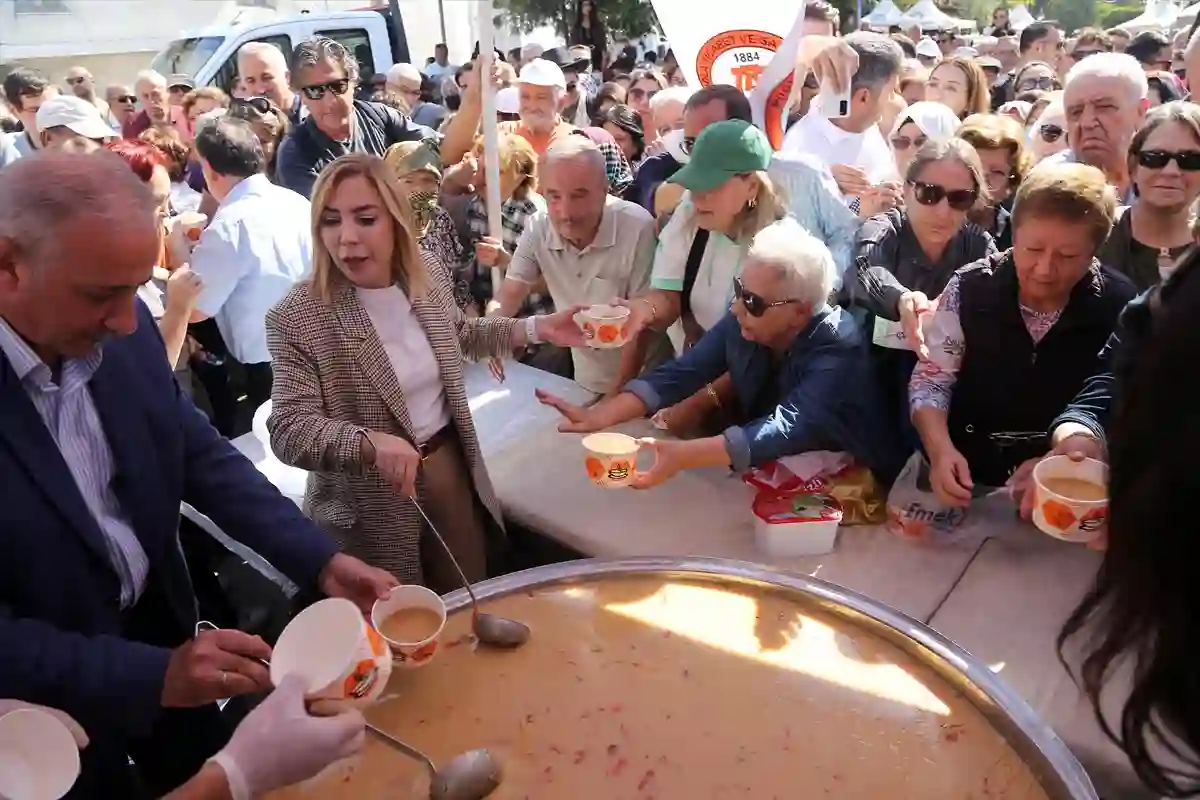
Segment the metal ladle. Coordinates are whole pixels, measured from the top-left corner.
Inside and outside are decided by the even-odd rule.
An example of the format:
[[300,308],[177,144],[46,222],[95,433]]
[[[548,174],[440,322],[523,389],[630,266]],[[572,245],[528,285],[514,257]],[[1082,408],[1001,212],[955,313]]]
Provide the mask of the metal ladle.
[[[430,758],[421,751],[383,731],[370,723],[366,723],[367,730],[394,749],[424,764],[431,776],[430,800],[482,800],[498,787],[502,779],[502,769],[498,760],[486,749],[470,750],[455,757],[440,771]],[[220,627],[203,619],[196,624],[196,633],[203,631],[220,631]],[[267,659],[253,658],[269,670],[271,665]]]
[[468,594],[472,605],[472,628],[475,635],[482,644],[498,648],[509,649],[520,647],[529,639],[531,632],[529,627],[521,622],[491,614],[480,612],[477,599],[468,580],[448,545],[420,504],[415,498],[410,499],[450,559]]
[[423,764],[429,772],[431,779],[430,800],[480,800],[491,794],[501,784],[502,772],[499,761],[486,749],[471,750],[454,757],[439,770],[431,759],[421,751],[369,723],[365,726],[369,732],[392,748]]

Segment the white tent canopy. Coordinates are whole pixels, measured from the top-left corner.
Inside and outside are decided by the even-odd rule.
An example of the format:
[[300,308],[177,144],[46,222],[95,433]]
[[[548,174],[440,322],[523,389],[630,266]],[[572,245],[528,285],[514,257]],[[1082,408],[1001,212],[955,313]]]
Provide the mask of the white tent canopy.
[[1166,31],[1171,27],[1180,13],[1180,7],[1169,0],[1148,0],[1145,9],[1141,15],[1117,26],[1121,29],[1134,34],[1149,30],[1155,30]]
[[1200,11],[1200,1],[1189,6],[1179,13],[1175,21],[1176,26],[1188,26],[1195,20]]
[[869,25],[880,27],[888,27],[900,24],[905,14],[894,4],[893,0],[881,0],[870,13],[864,16],[863,21]]
[[943,29],[950,29],[959,27],[960,22],[938,9],[932,0],[920,0],[902,16],[900,26],[919,26],[922,30]]

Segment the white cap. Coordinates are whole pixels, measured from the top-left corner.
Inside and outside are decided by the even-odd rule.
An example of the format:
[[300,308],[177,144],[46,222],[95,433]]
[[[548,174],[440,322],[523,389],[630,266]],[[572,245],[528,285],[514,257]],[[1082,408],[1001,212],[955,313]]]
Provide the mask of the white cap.
[[39,133],[52,127],[67,127],[75,133],[88,139],[110,139],[116,136],[114,130],[105,122],[96,106],[87,101],[72,95],[64,95],[60,94],[45,102],[38,110],[36,116],[36,126]]
[[916,46],[916,55],[931,58],[937,58],[941,56],[941,51],[937,43],[928,37],[923,37]]
[[499,89],[496,93],[496,109],[497,113],[508,114],[519,114],[519,92],[516,87],[510,86]]
[[538,86],[557,87],[565,90],[566,82],[563,72],[556,64],[544,59],[536,58],[527,63],[519,72],[518,83]]
[[954,55],[967,58],[977,58],[979,54],[978,50],[974,47],[966,46],[955,48]]

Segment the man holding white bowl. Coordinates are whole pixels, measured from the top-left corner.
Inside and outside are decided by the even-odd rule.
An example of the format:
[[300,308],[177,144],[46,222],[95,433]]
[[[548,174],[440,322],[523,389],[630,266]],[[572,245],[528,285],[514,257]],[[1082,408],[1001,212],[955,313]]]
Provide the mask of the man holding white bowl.
[[[489,310],[491,316],[514,316],[534,286],[544,279],[556,309],[578,305],[608,305],[613,298],[631,298],[647,290],[656,244],[654,218],[642,207],[609,195],[604,155],[585,135],[571,135],[556,140],[539,159],[539,191],[546,200],[547,210],[534,216],[527,226]],[[601,394],[612,390],[619,374],[621,337],[615,324],[616,339],[596,328],[592,335],[593,347],[572,349],[573,378],[587,390]],[[625,308],[613,313],[627,314]]]

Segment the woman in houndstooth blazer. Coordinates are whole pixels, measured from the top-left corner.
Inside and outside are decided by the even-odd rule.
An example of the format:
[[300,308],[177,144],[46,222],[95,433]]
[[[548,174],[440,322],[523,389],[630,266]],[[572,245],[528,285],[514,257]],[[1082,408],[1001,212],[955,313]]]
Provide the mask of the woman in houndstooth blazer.
[[403,193],[380,158],[356,153],[340,158],[324,170],[313,192],[313,273],[311,279],[297,284],[267,316],[266,326],[274,373],[271,414],[268,420],[272,447],[280,461],[309,471],[305,510],[340,542],[343,549],[409,583],[422,582],[441,593],[459,586],[457,574],[424,528],[410,497],[418,497],[473,583],[487,576],[487,553],[503,540],[501,513],[480,453],[464,387],[463,358],[503,357],[531,342],[548,341],[560,346],[581,346],[582,335],[572,318],[576,308],[519,321],[505,318],[467,319],[456,305],[446,271],[419,249],[411,229]]

